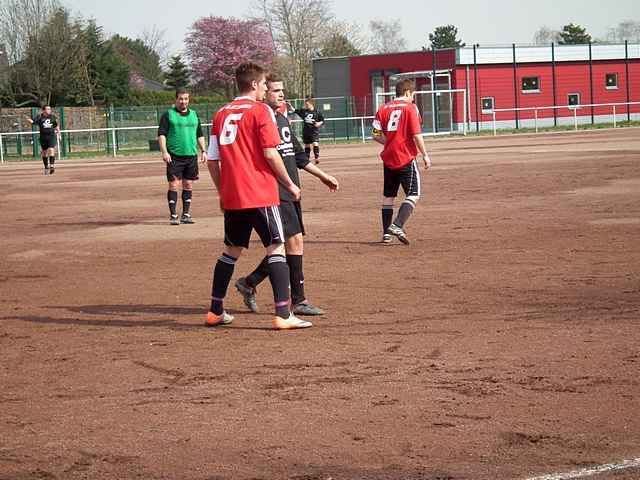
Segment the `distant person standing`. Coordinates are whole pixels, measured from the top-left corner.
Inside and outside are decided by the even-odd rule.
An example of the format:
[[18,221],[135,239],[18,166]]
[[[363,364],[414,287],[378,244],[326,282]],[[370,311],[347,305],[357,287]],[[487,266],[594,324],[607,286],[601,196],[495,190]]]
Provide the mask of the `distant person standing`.
[[315,109],[315,101],[311,98],[307,98],[304,103],[304,108],[292,110],[303,120],[303,142],[305,145],[305,153],[310,157],[312,147],[313,149],[315,164],[320,163],[319,134],[320,128],[324,123],[324,118],[322,114]]
[[55,174],[55,160],[57,140],[60,131],[56,116],[52,112],[52,108],[48,105],[43,106],[39,115],[34,118],[26,118],[31,125],[37,125],[39,128],[39,140],[41,148],[41,154],[44,166],[44,175]]
[[[161,118],[158,133],[158,140],[163,160],[166,164],[166,173],[169,186],[167,196],[170,213],[170,225],[195,224],[191,216],[190,209],[192,201],[193,182],[199,178],[198,158],[205,163],[207,159],[206,147],[200,120],[196,112],[188,108],[189,104],[189,93],[183,89],[179,89],[176,93],[175,106],[164,113]],[[183,205],[182,216],[178,218],[177,209],[178,191],[182,183],[182,201]]]

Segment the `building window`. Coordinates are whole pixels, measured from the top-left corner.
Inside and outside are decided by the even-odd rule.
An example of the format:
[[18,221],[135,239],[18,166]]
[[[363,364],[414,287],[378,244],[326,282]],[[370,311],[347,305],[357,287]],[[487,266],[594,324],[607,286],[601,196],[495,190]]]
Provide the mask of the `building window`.
[[494,107],[494,97],[482,97],[481,99],[482,111],[483,114],[488,114],[493,113]]
[[607,74],[606,75],[606,89],[611,90],[618,89],[618,74],[616,73],[609,73]]
[[522,93],[535,93],[540,92],[540,82],[539,77],[522,77]]
[[569,93],[567,97],[567,103],[570,109],[573,109],[580,108],[580,94],[578,93]]

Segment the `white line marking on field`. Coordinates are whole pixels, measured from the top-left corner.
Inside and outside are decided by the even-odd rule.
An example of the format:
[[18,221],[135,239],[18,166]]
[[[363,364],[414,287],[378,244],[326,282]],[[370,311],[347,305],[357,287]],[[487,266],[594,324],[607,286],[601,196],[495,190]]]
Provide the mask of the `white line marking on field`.
[[589,468],[582,469],[564,473],[558,473],[545,475],[534,477],[530,477],[524,480],[567,480],[580,479],[599,474],[606,473],[634,468],[640,468],[640,458],[636,458],[629,460],[625,460],[619,463],[611,463]]

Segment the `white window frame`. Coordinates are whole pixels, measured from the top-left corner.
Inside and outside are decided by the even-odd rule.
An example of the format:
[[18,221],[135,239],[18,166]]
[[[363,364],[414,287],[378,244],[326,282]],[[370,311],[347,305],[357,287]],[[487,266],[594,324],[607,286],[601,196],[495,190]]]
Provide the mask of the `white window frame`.
[[[611,73],[606,73],[605,76],[605,88],[608,90],[618,90],[619,86],[618,85],[618,77],[619,77],[617,72],[613,72]],[[607,81],[607,77],[609,76],[611,75],[615,76],[615,86],[612,86],[608,85]]]
[[[526,77],[521,77],[521,90],[522,94],[531,94],[540,93],[541,91],[541,83],[540,76],[528,76]],[[530,79],[531,78],[536,78],[537,80],[538,88],[536,89],[525,90],[523,87],[524,80],[526,79]]]
[[[568,93],[567,96],[567,105],[569,109],[573,110],[582,108],[581,105],[581,95],[578,91],[574,93]],[[569,97],[571,97],[572,96],[577,96],[578,101],[578,105],[571,105],[569,102]]]
[[[481,101],[482,111],[483,114],[491,114],[495,108],[495,97],[481,97]],[[487,99],[491,99],[491,103],[492,107],[491,109],[485,109],[483,105],[484,105],[484,100],[486,100]]]

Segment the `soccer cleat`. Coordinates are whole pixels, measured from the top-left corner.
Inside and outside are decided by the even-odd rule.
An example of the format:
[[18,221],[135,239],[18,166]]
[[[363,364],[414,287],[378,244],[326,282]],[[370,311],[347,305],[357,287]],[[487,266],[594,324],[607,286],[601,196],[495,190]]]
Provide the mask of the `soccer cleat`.
[[180,221],[177,215],[171,215],[170,220],[170,225],[180,225]]
[[389,244],[392,243],[392,236],[389,234],[384,234],[382,238],[381,243],[385,244]]
[[291,313],[287,319],[277,316],[272,320],[273,328],[279,330],[281,330],[307,328],[312,326],[311,322],[299,319]]
[[293,306],[292,310],[294,314],[299,315],[307,316],[311,316],[324,315],[325,311],[311,304],[306,301],[304,301]]
[[49,169],[50,168],[46,167],[44,169],[44,175],[49,175]]
[[55,173],[55,167],[53,166],[51,166],[49,170],[49,174],[52,175]]
[[180,223],[185,224],[193,224],[195,223],[190,214],[187,214],[183,213],[180,220]]
[[394,224],[391,224],[388,229],[389,234],[396,236],[401,243],[408,245],[410,242],[405,233],[402,229]]
[[251,312],[257,313],[259,310],[256,300],[256,289],[247,285],[245,277],[241,277],[236,281],[235,286],[239,293],[242,295],[244,303]]
[[205,326],[209,327],[213,327],[222,325],[226,325],[230,324],[234,320],[234,316],[229,314],[224,311],[221,315],[217,315],[210,311],[209,311],[205,322]]
[[315,158],[314,162],[316,165],[320,163],[320,159],[319,158]]

